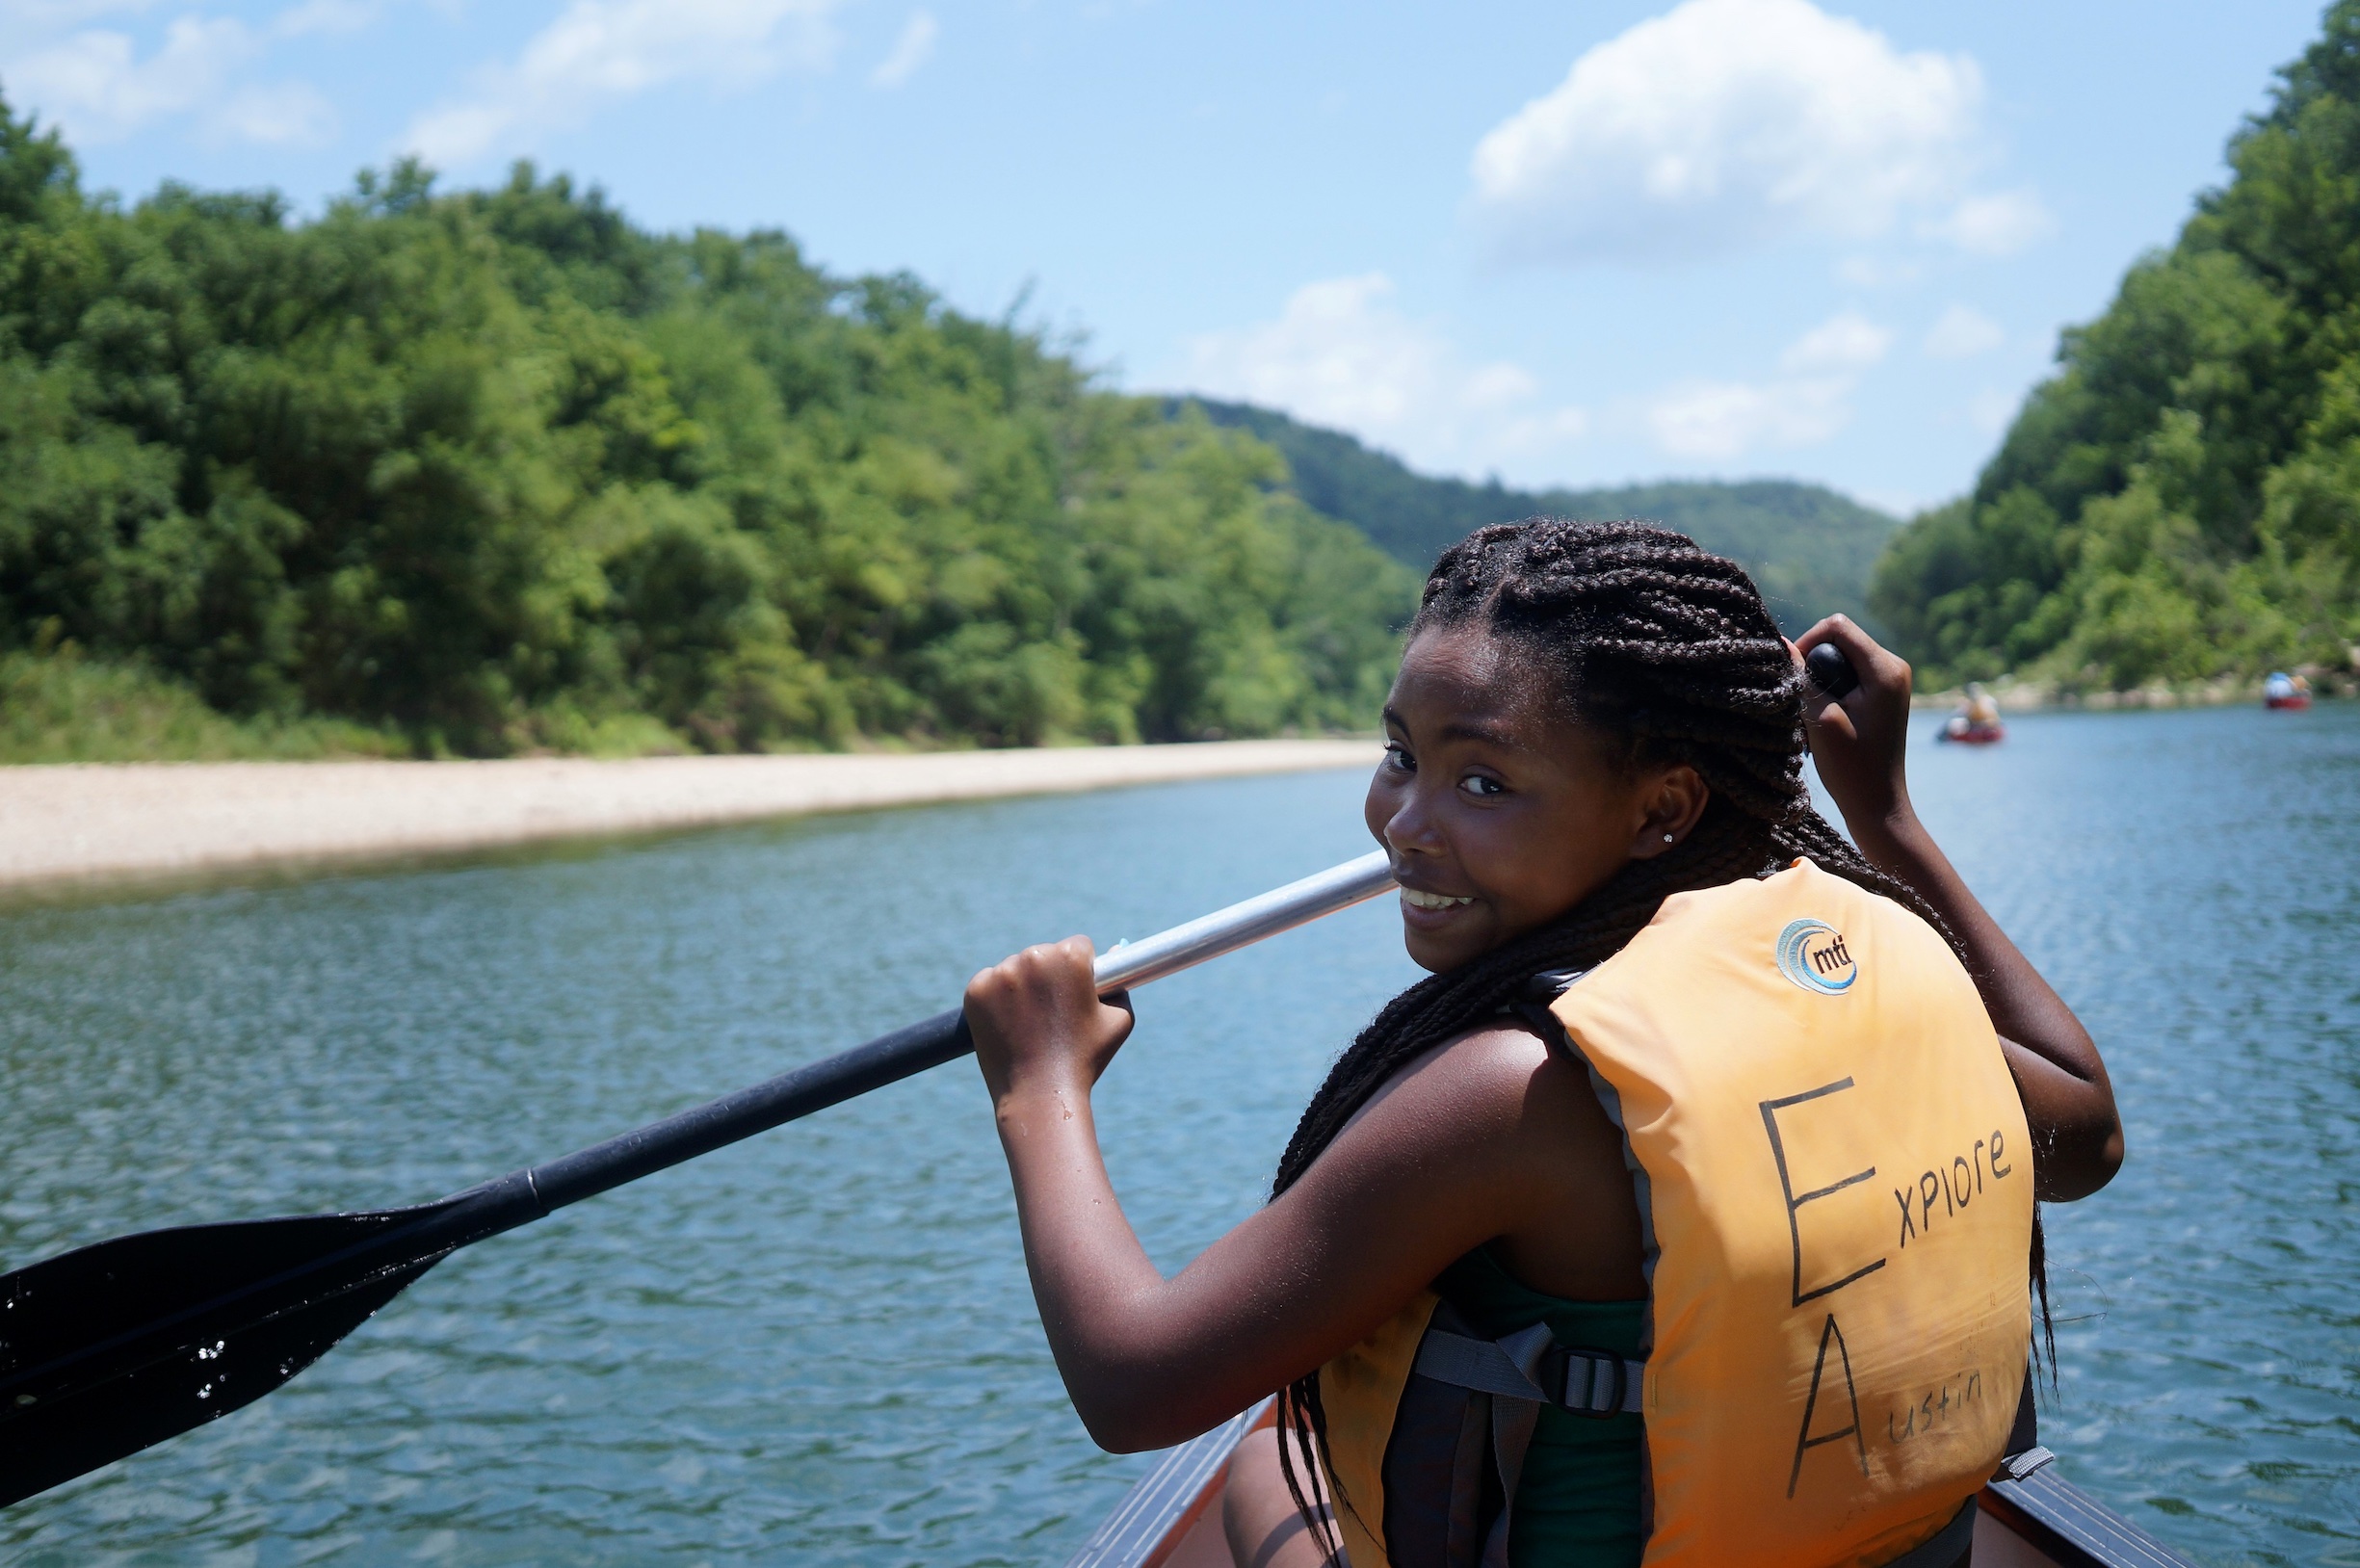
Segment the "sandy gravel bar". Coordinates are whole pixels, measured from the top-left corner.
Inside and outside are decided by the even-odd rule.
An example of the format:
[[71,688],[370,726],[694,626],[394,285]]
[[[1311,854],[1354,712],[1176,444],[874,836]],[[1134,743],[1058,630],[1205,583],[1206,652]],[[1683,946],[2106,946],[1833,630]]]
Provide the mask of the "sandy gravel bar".
[[406,762],[94,765],[0,768],[0,889],[145,879],[301,862],[397,858],[540,841],[719,824],[812,813],[1286,771],[1373,767],[1379,751],[1375,741],[1301,740],[918,754]]

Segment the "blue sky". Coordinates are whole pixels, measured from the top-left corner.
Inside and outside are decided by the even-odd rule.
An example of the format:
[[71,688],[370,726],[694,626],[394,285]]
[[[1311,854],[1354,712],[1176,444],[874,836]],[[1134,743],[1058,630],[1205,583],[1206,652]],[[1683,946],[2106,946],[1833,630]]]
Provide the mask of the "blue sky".
[[492,182],[519,156],[601,185],[639,222],[660,228],[784,226],[834,271],[913,270],[962,309],[997,315],[1017,301],[1124,388],[1241,395],[1351,431],[1429,470],[1574,485],[1674,476],[1797,475],[1902,510],[1964,489],[2067,325],[2102,310],[2128,263],[2174,236],[2196,191],[2222,178],[2222,143],[2318,28],[2316,0],[1856,3],[1758,0],[1536,5],[1246,5],[1193,0],[0,0],[0,92],[68,133],[92,185],[139,196],[168,177],[208,188],[275,186],[308,211],[393,155],[419,150],[453,184]]

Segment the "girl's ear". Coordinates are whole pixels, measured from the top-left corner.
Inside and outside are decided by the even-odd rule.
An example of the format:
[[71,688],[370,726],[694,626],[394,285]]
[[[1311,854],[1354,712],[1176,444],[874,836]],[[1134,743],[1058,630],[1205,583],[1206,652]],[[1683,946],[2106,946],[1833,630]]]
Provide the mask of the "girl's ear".
[[1682,763],[1663,771],[1644,795],[1645,813],[1631,850],[1632,859],[1649,859],[1672,849],[1692,831],[1710,800],[1710,787],[1693,767]]

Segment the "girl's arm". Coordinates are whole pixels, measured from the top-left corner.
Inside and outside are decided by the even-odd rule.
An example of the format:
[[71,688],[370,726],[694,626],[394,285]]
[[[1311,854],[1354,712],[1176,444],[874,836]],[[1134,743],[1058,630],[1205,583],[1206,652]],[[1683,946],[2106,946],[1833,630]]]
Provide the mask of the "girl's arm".
[[1120,1452],[1165,1446],[1195,1434],[1359,1342],[1468,1249],[1536,1217],[1530,1212],[1564,1193],[1560,1159],[1552,1164],[1548,1133],[1575,1113],[1558,1101],[1587,1089],[1531,1034],[1504,1029],[1463,1037],[1429,1054],[1375,1099],[1297,1184],[1167,1281],[1146,1255],[1116,1201],[1095,1137],[1089,1090],[1130,1030],[1130,1014],[1094,997],[1090,943],[1080,937],[1025,952],[974,978],[965,1006],[1013,1180],[1029,1270],[1047,1336],[1077,1411],[1099,1445]]
[[1840,646],[1859,677],[1859,687],[1838,702],[1807,693],[1805,710],[1813,759],[1861,853],[1879,869],[1905,882],[1937,910],[1967,950],[1968,967],[1998,1032],[2019,1087],[2035,1143],[2035,1193],[2045,1201],[2070,1201],[2088,1195],[2110,1182],[2124,1158],[2123,1134],[2109,1077],[2093,1041],[2073,1013],[1975,898],[1916,816],[1905,785],[1904,759],[1911,684],[1910,666],[1841,615],[1824,619],[1797,640],[1799,652],[1825,641]]

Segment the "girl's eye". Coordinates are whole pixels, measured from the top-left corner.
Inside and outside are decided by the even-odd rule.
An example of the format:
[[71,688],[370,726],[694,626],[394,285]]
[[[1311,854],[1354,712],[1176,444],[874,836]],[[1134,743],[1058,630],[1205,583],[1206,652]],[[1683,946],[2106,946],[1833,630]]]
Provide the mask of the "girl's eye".
[[1404,747],[1396,743],[1388,743],[1384,747],[1387,766],[1403,771],[1414,771],[1414,762]]
[[1505,786],[1498,780],[1487,775],[1470,774],[1463,779],[1460,787],[1471,795],[1480,797],[1489,797],[1505,792]]

